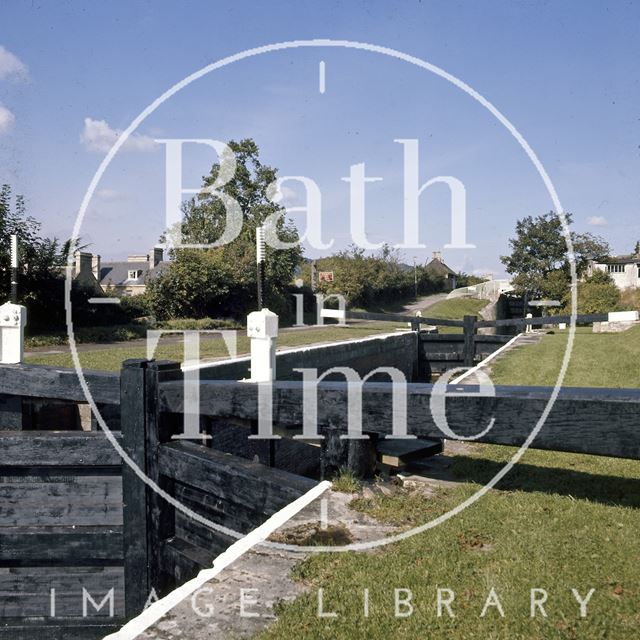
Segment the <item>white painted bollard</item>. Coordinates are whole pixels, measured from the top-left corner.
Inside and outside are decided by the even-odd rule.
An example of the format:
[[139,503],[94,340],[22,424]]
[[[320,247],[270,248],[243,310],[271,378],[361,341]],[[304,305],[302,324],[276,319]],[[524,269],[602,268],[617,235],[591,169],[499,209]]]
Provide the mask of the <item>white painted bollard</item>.
[[24,353],[24,327],[26,326],[27,312],[26,307],[8,302],[0,306],[0,362],[3,364],[17,364],[22,362]]
[[270,382],[276,379],[276,347],[278,332],[278,324],[279,318],[276,314],[265,308],[260,311],[249,313],[247,320],[247,334],[251,341],[251,382]]
[[[531,323],[526,325],[525,333],[529,333],[533,331]],[[526,314],[526,318],[529,319],[533,317],[531,313],[527,313],[529,314]]]

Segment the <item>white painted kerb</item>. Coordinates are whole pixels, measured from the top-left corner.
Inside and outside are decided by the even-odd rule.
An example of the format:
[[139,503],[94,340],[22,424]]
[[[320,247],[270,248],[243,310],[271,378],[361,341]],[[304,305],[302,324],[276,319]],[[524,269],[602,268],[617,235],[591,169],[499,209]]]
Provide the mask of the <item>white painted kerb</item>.
[[259,543],[263,542],[276,530],[288,522],[291,518],[321,495],[332,486],[330,481],[322,481],[306,493],[270,517],[267,521],[233,544],[224,552],[215,558],[212,568],[203,570],[193,579],[180,586],[163,598],[152,604],[139,615],[127,623],[118,631],[105,637],[103,640],[132,640],[158,621],[164,615],[207,582],[214,578],[223,570]]

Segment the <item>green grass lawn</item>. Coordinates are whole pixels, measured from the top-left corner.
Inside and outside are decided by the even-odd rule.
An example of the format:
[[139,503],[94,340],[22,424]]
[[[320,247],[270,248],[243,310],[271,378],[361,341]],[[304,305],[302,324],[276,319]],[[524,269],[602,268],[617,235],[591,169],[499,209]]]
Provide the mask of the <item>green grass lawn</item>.
[[[640,526],[640,462],[530,451],[500,487],[457,516],[431,530],[374,552],[311,556],[294,569],[294,577],[310,585],[310,591],[292,603],[281,607],[279,620],[261,636],[261,640],[328,639],[357,639],[386,640],[390,638],[469,639],[637,638],[640,621],[638,564],[640,553],[637,531]],[[355,500],[355,506],[385,522],[407,527],[423,523],[451,509],[477,489],[513,451],[505,447],[476,446],[472,455],[454,458],[453,470],[466,481],[457,488],[438,491],[434,497],[400,490],[389,496]],[[412,590],[415,611],[410,618],[394,617],[394,588]],[[454,619],[436,616],[436,588],[448,588],[455,592]],[[548,617],[530,618],[530,589],[543,588],[550,594],[545,607]],[[493,607],[483,619],[480,612],[493,586],[505,611],[502,619]],[[586,619],[581,619],[571,587],[584,596],[594,587]],[[324,610],[339,613],[336,619],[317,618],[318,588],[324,589]],[[370,617],[363,617],[363,588],[369,588]]]
[[[455,298],[451,299],[445,299],[434,304],[423,310],[423,316],[430,318],[439,319],[462,320],[465,315],[478,315],[481,310],[489,304],[489,300],[470,298]],[[439,326],[438,329],[439,333],[461,333],[463,328]]]
[[[282,332],[278,339],[278,347],[294,347],[323,342],[349,340],[393,331],[401,325],[383,322],[342,327],[338,325],[332,325],[304,330]],[[146,346],[138,344],[133,345],[98,346],[94,349],[80,350],[79,355],[82,368],[115,371],[120,370],[122,362],[129,358],[146,358]],[[25,362],[32,364],[41,364],[62,367],[73,367],[73,361],[70,352],[55,354],[35,354],[28,357]],[[201,359],[224,357],[228,355],[224,343],[221,339],[212,339],[201,335]],[[182,362],[184,356],[182,343],[161,343],[155,353],[155,359],[167,359]],[[250,344],[245,331],[241,329],[238,333],[238,355],[249,354]]]
[[[640,387],[640,325],[622,333],[594,334],[590,328],[578,328],[570,363],[563,386],[611,387],[617,388],[632,387]],[[540,343],[516,348],[495,361],[492,367],[491,378],[495,384],[507,385],[511,384],[545,386],[553,386],[557,379],[568,339],[568,331],[544,335]]]
[[[385,640],[389,638],[472,639],[587,639],[639,637],[640,612],[640,461],[552,452],[529,450],[498,487],[460,514],[433,529],[371,553],[323,554],[310,557],[295,567],[294,577],[310,586],[309,592],[279,609],[279,620],[262,634],[261,640],[291,640],[300,638]],[[356,498],[352,506],[385,522],[404,527],[419,525],[455,507],[492,477],[515,451],[512,447],[469,445],[467,454],[451,456],[452,471],[462,482],[455,488],[438,489],[433,497],[400,489],[368,499]],[[590,329],[579,329],[566,384],[578,386],[640,386],[640,326],[622,334],[593,334]],[[515,350],[496,364],[492,378],[495,383],[549,385],[555,382],[568,334],[547,334],[539,344]],[[412,590],[414,610],[412,617],[395,618],[394,588]],[[454,618],[436,616],[436,588],[455,591]],[[549,593],[545,608],[548,617],[530,617],[530,589],[543,588]],[[480,614],[492,586],[504,609],[504,619],[493,606],[483,619]],[[579,617],[579,606],[570,589],[574,588],[583,596],[595,588],[584,619]],[[338,618],[318,618],[318,588],[324,589],[324,610],[338,613]],[[369,618],[363,617],[363,591],[369,589]]]
[[481,310],[490,303],[488,300],[471,298],[453,298],[451,299],[445,299],[430,306],[423,311],[423,316],[441,319],[461,319],[466,315],[478,315]]

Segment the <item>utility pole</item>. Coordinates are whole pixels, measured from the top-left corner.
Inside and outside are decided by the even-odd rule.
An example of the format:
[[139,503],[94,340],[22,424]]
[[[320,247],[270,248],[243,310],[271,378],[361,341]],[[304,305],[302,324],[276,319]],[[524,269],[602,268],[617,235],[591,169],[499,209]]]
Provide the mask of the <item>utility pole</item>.
[[12,234],[11,237],[10,253],[11,265],[11,302],[17,305],[18,270],[18,242],[16,234]]
[[265,231],[263,226],[258,226],[256,229],[256,249],[257,271],[257,286],[258,310],[262,310],[264,306],[265,284],[265,273],[264,266],[266,250],[265,249]]

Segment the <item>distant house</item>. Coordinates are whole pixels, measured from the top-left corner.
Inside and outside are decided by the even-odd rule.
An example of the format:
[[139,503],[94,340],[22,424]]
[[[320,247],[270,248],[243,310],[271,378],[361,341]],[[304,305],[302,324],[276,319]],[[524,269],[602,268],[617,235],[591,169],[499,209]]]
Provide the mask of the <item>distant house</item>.
[[607,272],[611,277],[618,288],[622,290],[627,289],[638,289],[640,286],[640,254],[633,254],[629,255],[615,256],[599,258],[590,262],[587,271],[587,275],[592,275],[596,270]]
[[148,282],[159,275],[170,264],[163,260],[163,249],[154,247],[148,254],[130,255],[126,261],[101,262],[101,257],[87,252],[76,252],[75,257],[75,263],[73,277],[75,281],[84,286],[93,286],[105,292],[111,291],[118,295],[136,295],[144,293]]
[[458,274],[449,267],[443,262],[441,252],[434,250],[432,260],[426,265],[425,269],[430,275],[444,279],[445,285],[445,290],[451,291],[457,288],[457,282]]

